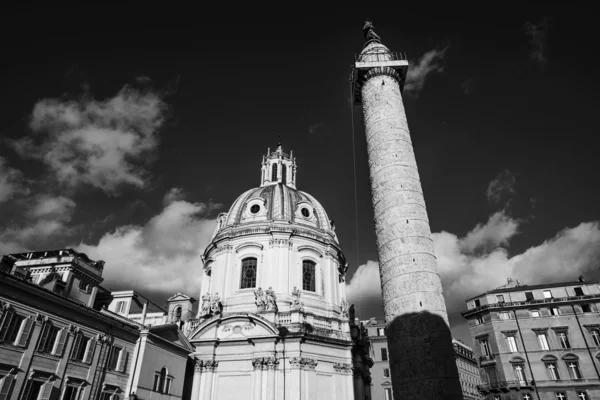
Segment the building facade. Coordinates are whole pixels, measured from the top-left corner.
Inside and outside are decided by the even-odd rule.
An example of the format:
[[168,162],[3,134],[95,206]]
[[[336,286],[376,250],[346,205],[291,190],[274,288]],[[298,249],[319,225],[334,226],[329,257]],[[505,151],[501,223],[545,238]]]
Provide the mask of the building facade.
[[[369,335],[369,340],[371,344],[371,357],[373,360],[373,366],[371,370],[372,385],[371,390],[373,400],[392,400],[393,396],[387,339],[385,335],[385,321],[380,319],[372,318],[362,322]],[[477,400],[482,399],[478,387],[480,383],[480,379],[478,365],[471,348],[458,340],[453,339],[454,353],[464,399],[467,400]]]
[[600,398],[600,317],[597,309],[600,298],[600,285],[596,282],[586,282],[581,277],[579,281],[529,286],[510,281],[508,285],[467,300],[467,310],[462,314],[468,321],[475,346],[475,353],[479,361],[482,384],[480,388],[487,400],[504,399],[584,400]]
[[478,363],[474,355],[473,349],[461,341],[453,339],[453,343],[457,367],[458,369],[460,382],[463,394],[463,398],[466,400],[477,400],[482,399],[479,389],[481,382],[479,372]]
[[322,206],[312,195],[296,189],[296,163],[292,154],[285,153],[280,143],[275,151],[268,151],[262,162],[259,187],[246,191],[234,201],[228,213],[219,215],[215,232],[203,255],[202,280],[197,318],[185,321],[182,328],[195,348],[193,356],[196,360],[192,390],[192,400],[209,399],[239,399],[241,392],[247,399],[370,399],[370,360],[364,350],[366,341],[361,341],[361,326],[353,323],[352,309],[346,301],[345,282],[347,265],[336,236],[335,227]]
[[185,373],[189,354],[193,348],[176,325],[166,324],[148,327],[105,309],[99,310],[92,307],[99,288],[103,263],[92,261],[86,256],[71,249],[6,255],[0,263],[0,400],[123,400],[128,398],[175,400],[184,397]]

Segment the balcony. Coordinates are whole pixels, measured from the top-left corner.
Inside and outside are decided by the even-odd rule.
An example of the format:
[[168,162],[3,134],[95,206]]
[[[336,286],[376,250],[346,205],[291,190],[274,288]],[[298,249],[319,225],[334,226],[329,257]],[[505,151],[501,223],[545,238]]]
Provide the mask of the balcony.
[[482,384],[477,386],[478,390],[483,394],[492,393],[506,392],[512,390],[531,389],[535,386],[535,382],[532,380],[521,381],[511,380],[502,380],[495,382]]
[[509,309],[516,308],[528,308],[533,305],[548,304],[550,303],[555,304],[575,304],[589,300],[596,300],[600,299],[600,294],[590,294],[592,295],[572,296],[556,298],[541,299],[517,302],[506,302],[496,303],[479,306],[461,313],[463,317],[467,317],[485,310]]
[[494,355],[482,355],[484,356],[480,356],[479,359],[480,365],[485,364],[494,363],[496,362],[495,357]]

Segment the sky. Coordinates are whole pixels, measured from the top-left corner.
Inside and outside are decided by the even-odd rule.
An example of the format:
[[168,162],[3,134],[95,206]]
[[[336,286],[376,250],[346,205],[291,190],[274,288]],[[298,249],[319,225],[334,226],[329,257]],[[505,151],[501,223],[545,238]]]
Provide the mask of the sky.
[[599,82],[592,68],[596,46],[587,17],[570,10],[523,6],[506,10],[416,9],[348,9],[344,13],[285,12],[273,17],[255,8],[239,14],[178,9],[89,9],[83,8],[7,9],[1,29],[3,52],[0,62],[0,254],[72,247],[106,263],[104,286],[111,289],[133,288],[158,302],[179,291],[198,297],[201,256],[215,227],[215,218],[246,190],[259,185],[261,157],[280,140],[298,159],[297,187],[315,196],[329,213],[349,263],[348,296],[360,319],[383,316],[362,113],[361,107],[349,105],[349,79],[353,58],[363,47],[362,24],[370,17],[385,46],[406,53],[410,64],[403,97],[425,197],[453,335],[471,343],[464,318],[465,298],[503,285],[509,277],[528,284],[599,278],[600,253],[599,196],[596,135]]

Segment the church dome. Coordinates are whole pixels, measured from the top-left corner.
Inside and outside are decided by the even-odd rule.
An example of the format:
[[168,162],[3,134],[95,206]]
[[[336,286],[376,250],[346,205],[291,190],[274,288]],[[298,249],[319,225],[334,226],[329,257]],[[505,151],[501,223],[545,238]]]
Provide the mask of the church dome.
[[323,206],[311,195],[282,183],[255,188],[247,191],[237,198],[232,205],[223,224],[222,228],[233,225],[266,221],[284,221],[299,225],[304,225],[317,228],[327,232],[333,233],[333,227]]

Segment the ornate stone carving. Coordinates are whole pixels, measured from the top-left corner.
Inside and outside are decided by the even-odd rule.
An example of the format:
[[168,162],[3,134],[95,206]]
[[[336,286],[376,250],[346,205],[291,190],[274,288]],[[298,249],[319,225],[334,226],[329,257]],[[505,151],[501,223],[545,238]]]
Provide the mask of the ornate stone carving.
[[198,359],[195,360],[194,371],[197,372],[202,372],[203,368],[203,361]]
[[278,311],[278,309],[276,301],[276,295],[274,291],[271,286],[265,291],[265,294],[267,310],[271,310]]
[[301,357],[294,357],[290,359],[290,363],[292,367],[293,368],[297,368],[309,370],[314,370],[316,366],[318,363],[318,361],[313,359]]
[[207,372],[213,372],[218,366],[218,362],[214,360],[205,360],[200,362],[202,362],[202,369]]
[[254,290],[255,298],[255,303],[257,307],[257,311],[259,312],[261,311],[265,311],[267,306],[266,302],[265,295],[261,287],[258,287],[258,288]]
[[375,40],[380,41],[380,37],[374,32],[374,28],[373,23],[369,20],[367,19],[363,27],[363,32],[365,40],[366,41]]
[[211,298],[210,308],[212,313],[215,314],[220,314],[222,309],[222,304],[219,296],[217,291]]
[[210,293],[207,292],[203,297],[202,295],[202,300],[200,316],[210,315],[211,313],[211,298]]
[[352,364],[344,363],[334,363],[334,365],[333,366],[336,372],[344,374],[352,374],[353,370]]
[[348,312],[348,304],[345,298],[342,298],[340,306],[341,310],[342,317],[344,318],[348,318],[349,317]]
[[263,358],[253,358],[252,360],[252,364],[255,370],[261,369],[262,367],[262,362]]
[[293,309],[297,309],[301,307],[300,298],[301,292],[297,288],[295,285],[294,287],[291,294],[292,294],[292,307]]

